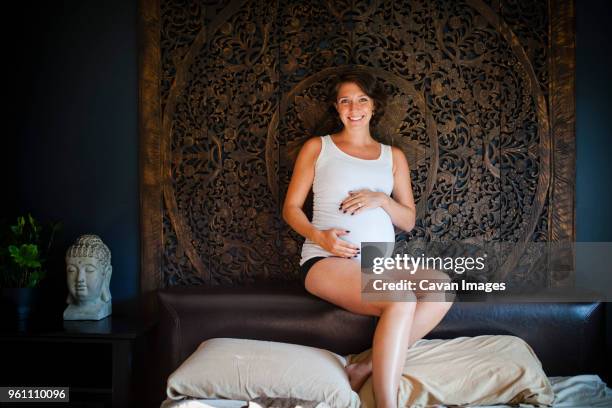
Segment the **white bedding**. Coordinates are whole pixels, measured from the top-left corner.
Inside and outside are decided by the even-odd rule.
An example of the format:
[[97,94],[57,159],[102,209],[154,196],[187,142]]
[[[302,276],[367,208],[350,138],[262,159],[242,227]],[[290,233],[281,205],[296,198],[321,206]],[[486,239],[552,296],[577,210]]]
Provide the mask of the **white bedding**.
[[[597,375],[581,375],[570,377],[548,377],[555,393],[554,407],[560,407],[583,408],[591,407],[595,408],[599,407],[606,408],[612,407],[612,389],[608,387]],[[246,401],[226,400],[191,400],[175,401],[167,400],[162,403],[162,408],[240,408],[246,405]],[[497,405],[486,407],[480,406],[480,408],[491,408],[510,407],[506,406]],[[520,404],[520,407],[533,407],[530,405]],[[437,406],[441,408],[444,406]]]

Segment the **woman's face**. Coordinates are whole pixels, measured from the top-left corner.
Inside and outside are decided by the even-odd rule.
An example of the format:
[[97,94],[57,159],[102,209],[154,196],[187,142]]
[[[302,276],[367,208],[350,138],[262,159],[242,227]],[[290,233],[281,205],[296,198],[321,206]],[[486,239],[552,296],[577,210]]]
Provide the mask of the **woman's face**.
[[335,104],[336,109],[342,122],[346,128],[351,128],[368,127],[373,114],[374,102],[356,83],[344,83],[339,88]]

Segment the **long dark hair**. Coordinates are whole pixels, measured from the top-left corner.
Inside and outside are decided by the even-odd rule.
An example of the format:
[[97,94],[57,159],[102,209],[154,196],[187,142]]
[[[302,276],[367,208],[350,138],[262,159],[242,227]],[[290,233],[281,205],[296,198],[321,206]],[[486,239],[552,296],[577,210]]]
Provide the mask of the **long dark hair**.
[[374,101],[374,112],[370,124],[370,129],[374,128],[379,122],[384,115],[386,105],[387,97],[386,93],[382,85],[378,82],[374,76],[362,70],[349,68],[340,73],[333,82],[328,94],[328,109],[333,117],[337,118],[339,127],[342,128],[342,124],[339,119],[334,104],[336,104],[338,92],[341,86],[346,83],[354,83],[369,97]]

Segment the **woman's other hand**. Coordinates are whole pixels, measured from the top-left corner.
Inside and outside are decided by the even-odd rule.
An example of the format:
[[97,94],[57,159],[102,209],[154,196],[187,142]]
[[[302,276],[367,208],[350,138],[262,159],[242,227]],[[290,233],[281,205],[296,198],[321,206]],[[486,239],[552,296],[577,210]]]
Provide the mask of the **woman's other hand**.
[[340,205],[339,210],[352,215],[356,214],[364,210],[377,208],[382,206],[389,198],[389,196],[382,192],[375,192],[365,189],[360,189],[362,190],[349,191],[349,196],[342,201]]
[[345,258],[352,258],[356,256],[360,253],[360,248],[338,237],[346,235],[351,231],[335,228],[330,229],[319,231],[315,243],[325,250],[337,256]]

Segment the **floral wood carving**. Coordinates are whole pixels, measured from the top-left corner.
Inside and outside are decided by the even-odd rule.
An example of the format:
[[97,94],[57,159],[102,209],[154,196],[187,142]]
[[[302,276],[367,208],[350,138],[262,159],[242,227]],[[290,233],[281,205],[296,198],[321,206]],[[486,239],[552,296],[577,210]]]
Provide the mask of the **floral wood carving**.
[[281,220],[280,211],[297,151],[307,138],[328,133],[336,122],[321,102],[334,75],[348,64],[380,78],[391,96],[386,114],[375,132],[380,140],[402,148],[409,161],[418,215],[417,227],[409,233],[398,233],[397,240],[408,239],[516,242],[497,273],[502,277],[521,259],[524,242],[567,241],[574,240],[574,195],[573,4],[524,0],[484,1],[476,0],[454,1],[283,1],[141,1],[141,119],[143,176],[143,290],[176,285],[202,284],[211,286],[244,284],[260,281],[296,281],[301,238]]

